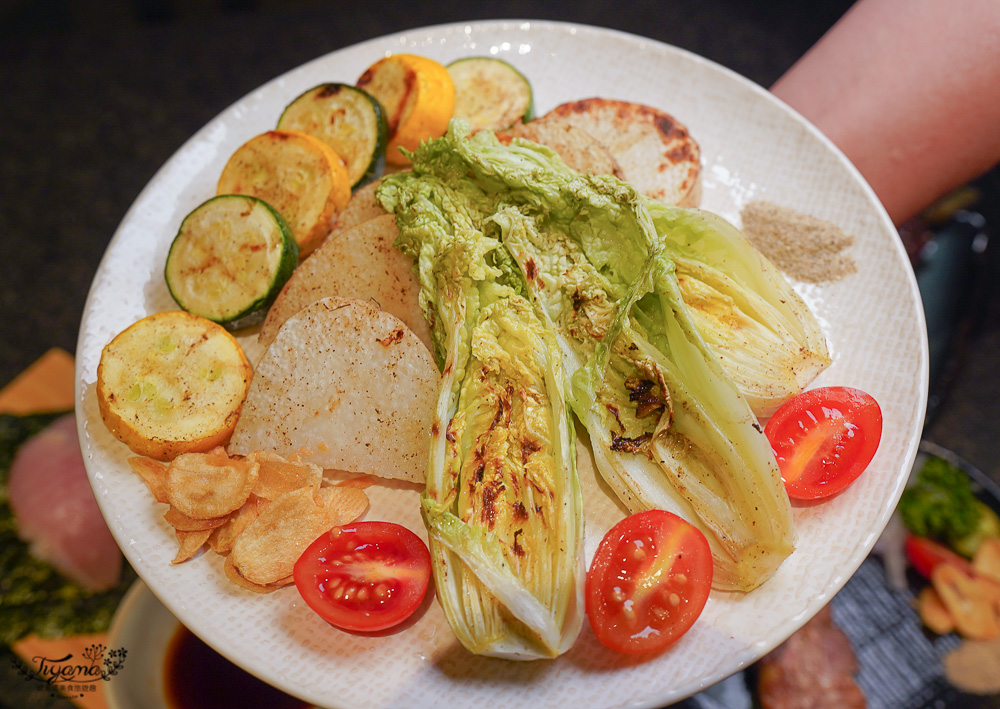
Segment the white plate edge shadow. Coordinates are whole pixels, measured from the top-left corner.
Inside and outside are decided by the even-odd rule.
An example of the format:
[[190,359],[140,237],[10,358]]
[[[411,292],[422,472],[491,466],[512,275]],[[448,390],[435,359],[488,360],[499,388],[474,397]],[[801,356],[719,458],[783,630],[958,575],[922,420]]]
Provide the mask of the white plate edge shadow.
[[[126,650],[125,662],[119,676],[111,677],[104,689],[104,697],[110,709],[168,709],[164,688],[164,664],[171,639],[182,624],[171,614],[142,580],[137,580],[129,587],[115,613],[107,634],[108,648]],[[140,635],[144,638],[137,649],[134,642]]]

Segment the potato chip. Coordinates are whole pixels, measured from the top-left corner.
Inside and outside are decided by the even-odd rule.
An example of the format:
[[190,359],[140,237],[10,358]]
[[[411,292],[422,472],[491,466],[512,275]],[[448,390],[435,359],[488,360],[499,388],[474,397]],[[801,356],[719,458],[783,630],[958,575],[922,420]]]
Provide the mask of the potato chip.
[[920,592],[917,599],[917,607],[919,615],[924,625],[936,634],[942,635],[952,632],[955,628],[954,620],[937,592],[933,586],[926,586]]
[[1000,637],[1000,586],[981,576],[971,575],[949,563],[940,563],[931,571],[931,581],[934,588],[954,622],[956,630],[966,638],[984,640]]
[[193,518],[212,518],[219,517],[239,508],[246,502],[256,483],[260,464],[243,459],[232,459],[213,453],[191,453],[178,456],[168,466],[166,484],[167,501],[181,513]]
[[369,502],[367,495],[362,489],[348,486],[330,485],[321,488],[315,498],[316,502],[324,510],[325,516],[332,522],[324,530],[351,522],[359,518],[367,509]]
[[194,557],[206,542],[211,534],[211,529],[191,531],[176,530],[175,533],[178,541],[179,547],[177,554],[171,563],[176,564],[182,563]]
[[366,494],[359,489],[331,486],[322,488],[317,496],[309,486],[286,493],[271,502],[237,538],[228,559],[241,577],[253,583],[266,586],[290,576],[295,562],[307,546],[321,534],[333,527],[351,522],[363,513],[368,503]]
[[240,508],[230,514],[224,524],[213,530],[208,542],[210,548],[216,553],[222,555],[228,555],[231,551],[233,545],[238,537],[270,502],[252,493],[245,504]]
[[347,487],[352,487],[364,490],[376,483],[376,479],[370,476],[364,475],[359,475],[346,478],[338,482],[337,485]]
[[246,579],[233,564],[231,559],[227,557],[224,566],[224,573],[229,580],[236,585],[247,590],[257,593],[269,593],[291,584],[295,581],[290,576],[271,584],[256,584]]
[[220,445],[213,448],[207,451],[204,451],[204,455],[211,456],[223,459],[228,459],[229,457],[225,447]]
[[158,502],[167,503],[166,487],[167,465],[154,459],[146,457],[135,456],[129,458],[128,462],[133,471],[144,481],[154,498]]
[[304,487],[310,487],[317,493],[323,480],[323,469],[317,465],[298,461],[289,461],[274,453],[266,451],[254,451],[248,455],[246,459],[259,464],[259,474],[254,490],[255,494],[268,500],[272,500],[284,493]]
[[189,517],[171,506],[163,516],[165,520],[169,524],[177,531],[192,531],[211,530],[224,524],[228,520],[228,516],[201,519]]
[[300,452],[302,460],[327,468],[422,483],[427,465],[430,429],[437,399],[440,374],[429,351],[401,321],[364,300],[327,297],[308,306],[286,322],[257,365],[250,390],[230,444],[230,452],[247,455],[256,450],[268,450],[288,458]]
[[973,566],[979,574],[995,582],[1000,583],[1000,539],[992,538],[988,538],[983,541],[973,557]]

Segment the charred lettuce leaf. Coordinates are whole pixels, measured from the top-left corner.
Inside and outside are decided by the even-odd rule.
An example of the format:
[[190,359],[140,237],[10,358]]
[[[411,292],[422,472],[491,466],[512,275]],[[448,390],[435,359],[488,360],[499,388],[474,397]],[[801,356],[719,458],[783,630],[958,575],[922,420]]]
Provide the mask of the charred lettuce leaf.
[[452,213],[458,203],[462,217],[499,242],[516,265],[525,291],[562,351],[572,408],[587,429],[601,474],[631,511],[656,507],[677,512],[698,526],[708,537],[715,557],[714,585],[721,589],[749,591],[764,582],[793,550],[795,538],[789,505],[772,452],[746,399],[705,341],[683,297],[675,263],[657,227],[648,201],[627,184],[609,176],[582,176],[569,169],[551,150],[520,139],[504,146],[489,132],[469,136],[457,122],[445,137],[422,145],[414,157],[414,180],[437,181],[450,187],[430,201]]
[[763,417],[771,415],[781,403],[801,392],[831,362],[825,340],[818,323],[806,305],[776,267],[752,246],[740,230],[719,216],[703,210],[679,208],[647,200],[646,204],[664,252],[674,263],[681,296],[696,327],[711,352],[745,397],[756,415]]
[[[464,182],[402,173],[384,181],[378,193],[384,205],[395,213],[400,231],[399,246],[416,261],[422,286],[421,301],[432,328],[443,379],[432,429],[430,460],[421,511],[428,531],[438,598],[458,638],[473,653],[517,659],[553,657],[566,651],[576,639],[583,619],[583,505],[576,472],[574,427],[565,397],[566,379],[558,346],[525,293],[522,277],[499,240],[486,234],[474,194]],[[446,154],[439,169],[446,176],[450,168]]]

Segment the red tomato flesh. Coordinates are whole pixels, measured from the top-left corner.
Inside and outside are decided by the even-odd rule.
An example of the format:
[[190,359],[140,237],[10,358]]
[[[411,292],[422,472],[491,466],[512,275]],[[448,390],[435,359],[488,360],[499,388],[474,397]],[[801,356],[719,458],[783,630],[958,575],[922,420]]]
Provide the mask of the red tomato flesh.
[[614,526],[599,544],[586,579],[586,607],[591,626],[601,643],[614,650],[631,654],[660,652],[675,642],[692,626],[703,610],[711,588],[713,565],[711,551],[707,540],[699,530],[678,516],[662,510],[650,510],[631,515]]
[[336,627],[349,631],[372,632],[390,628],[404,621],[419,607],[428,587],[431,567],[429,552],[424,542],[412,531],[396,523],[380,521],[366,521],[332,529],[315,540],[298,559],[293,570],[293,579],[300,594],[307,604],[325,620]]
[[869,465],[879,445],[882,429],[882,413],[875,399],[861,390],[845,387],[825,387],[805,391],[782,405],[765,425],[765,433],[774,452],[789,498],[804,500],[824,498],[839,493],[856,479]]

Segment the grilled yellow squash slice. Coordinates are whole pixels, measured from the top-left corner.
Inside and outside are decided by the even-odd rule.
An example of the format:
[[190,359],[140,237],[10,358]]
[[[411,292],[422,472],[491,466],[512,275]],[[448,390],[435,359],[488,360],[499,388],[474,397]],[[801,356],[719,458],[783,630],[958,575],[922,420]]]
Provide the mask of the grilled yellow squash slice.
[[432,59],[411,54],[396,54],[380,60],[366,70],[355,84],[376,98],[386,111],[390,137],[385,159],[392,165],[404,166],[409,164],[409,159],[399,148],[414,151],[422,141],[443,135],[453,114],[455,105],[455,90],[453,82],[446,68]]
[[235,427],[251,382],[252,370],[237,340],[223,327],[209,320],[181,311],[166,311],[147,316],[122,331],[103,349],[97,372],[96,392],[102,420],[111,432],[137,454],[161,460],[171,460],[181,453],[206,451],[226,442]]
[[348,203],[351,194],[350,181],[344,161],[327,145],[319,139],[298,131],[269,131],[252,138],[235,151],[224,168],[217,185],[217,194],[240,194],[258,197],[274,207],[288,222],[299,245],[301,257],[307,255],[328,235],[333,214]]

